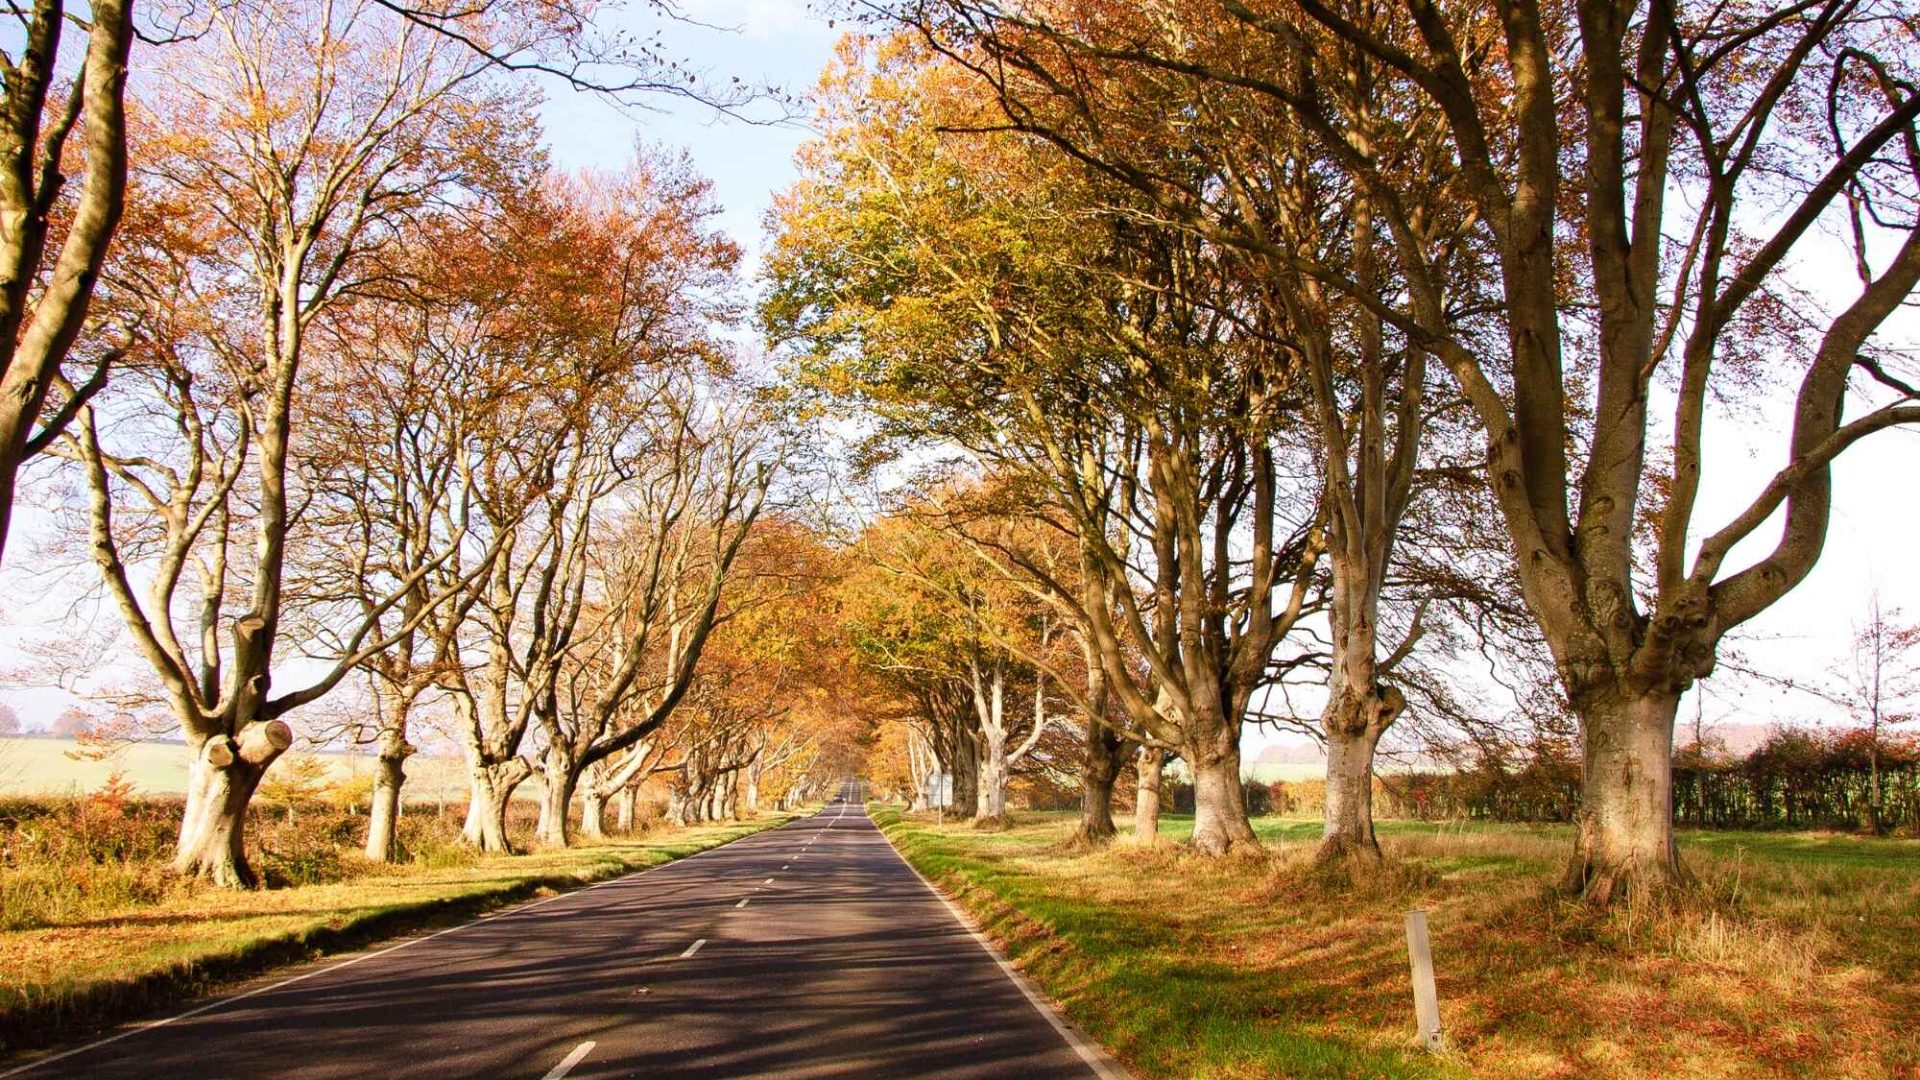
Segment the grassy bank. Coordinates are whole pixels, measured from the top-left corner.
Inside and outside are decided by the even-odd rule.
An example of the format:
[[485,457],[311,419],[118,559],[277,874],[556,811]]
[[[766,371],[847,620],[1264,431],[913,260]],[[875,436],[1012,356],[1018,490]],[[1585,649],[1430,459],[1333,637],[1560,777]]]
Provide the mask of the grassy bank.
[[749,823],[679,829],[660,827],[647,834],[595,845],[516,856],[419,861],[391,867],[360,866],[340,880],[241,893],[171,882],[162,895],[124,900],[95,896],[90,907],[67,905],[59,916],[0,932],[0,1053],[41,1046],[263,969],[413,930],[455,922],[488,909],[670,861],[791,820],[791,815],[769,815]]
[[[1308,863],[1317,824],[1276,818],[1258,821],[1267,856],[1203,861],[1170,846],[1144,852],[1125,843],[1094,854],[1061,850],[1072,815],[1026,815],[1008,832],[977,832],[962,824],[942,828],[883,809],[877,817],[904,854],[966,907],[1083,1028],[1147,1078],[1401,1077],[1598,1078],[1895,1077],[1920,1071],[1920,843],[1805,834],[1712,833],[1685,838],[1686,859],[1703,882],[1703,897],[1677,912],[1624,911],[1596,917],[1544,888],[1572,842],[1562,827],[1387,825],[1381,830],[1394,869],[1363,887],[1313,873]],[[1435,1056],[1416,1049],[1401,913],[1414,906],[1430,912],[1448,1050]],[[1190,824],[1169,818],[1166,831],[1178,835]]]

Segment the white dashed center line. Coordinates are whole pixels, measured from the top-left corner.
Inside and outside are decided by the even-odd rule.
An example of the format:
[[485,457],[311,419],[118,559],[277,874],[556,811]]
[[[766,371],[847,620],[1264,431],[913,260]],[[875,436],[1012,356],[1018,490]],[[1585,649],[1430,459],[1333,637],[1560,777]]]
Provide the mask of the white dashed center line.
[[576,1047],[544,1076],[542,1080],[559,1080],[567,1074],[587,1056],[596,1044],[592,1041],[585,1041]]
[[736,904],[736,908],[743,908],[748,905],[750,898],[743,898]]
[[707,939],[698,939],[683,952],[678,958],[682,959],[690,958],[707,943]]

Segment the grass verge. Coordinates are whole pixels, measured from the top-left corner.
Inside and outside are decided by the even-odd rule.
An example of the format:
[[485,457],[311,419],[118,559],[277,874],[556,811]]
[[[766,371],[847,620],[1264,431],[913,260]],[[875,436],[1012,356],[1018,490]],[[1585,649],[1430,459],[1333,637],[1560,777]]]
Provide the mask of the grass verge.
[[[1702,881],[1700,895],[1676,910],[1592,914],[1545,889],[1571,841],[1563,828],[1382,824],[1390,869],[1362,885],[1316,873],[1309,864],[1317,823],[1265,818],[1256,824],[1269,850],[1262,856],[1207,861],[1171,845],[1148,851],[1124,843],[1090,854],[1061,849],[1072,815],[1025,815],[1006,832],[984,833],[877,809],[876,818],[903,855],[963,905],[1075,1022],[1146,1078],[1371,1078],[1920,1077],[1920,843],[1807,834],[1701,834],[1685,840],[1686,860]],[[1430,912],[1448,1050],[1433,1056],[1416,1048],[1401,913],[1416,906]]]
[[773,815],[750,822],[662,831],[598,845],[486,858],[452,867],[403,866],[341,882],[240,893],[209,888],[182,889],[158,902],[92,919],[0,933],[0,1054],[8,1055],[70,1039],[149,1010],[277,966],[365,945],[383,938],[455,923],[496,908],[662,864],[791,821],[794,815]]

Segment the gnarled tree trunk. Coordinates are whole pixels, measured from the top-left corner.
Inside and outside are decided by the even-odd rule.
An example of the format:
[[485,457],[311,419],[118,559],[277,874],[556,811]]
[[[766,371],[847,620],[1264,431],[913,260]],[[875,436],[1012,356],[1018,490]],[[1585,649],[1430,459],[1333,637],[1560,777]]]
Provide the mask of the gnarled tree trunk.
[[1134,841],[1138,846],[1151,847],[1157,843],[1159,818],[1161,810],[1161,790],[1166,754],[1162,749],[1142,745],[1137,753],[1136,764],[1138,774],[1134,815]]
[[600,840],[606,837],[604,814],[607,798],[593,790],[584,790],[581,796],[582,817],[580,829],[581,836],[595,840]]
[[245,825],[248,803],[268,767],[292,743],[292,729],[280,720],[246,724],[236,739],[220,736],[205,739],[192,748],[186,802],[173,870],[224,886],[250,888],[260,884],[245,853]]
[[617,827],[623,833],[631,833],[635,826],[637,795],[637,784],[628,784],[615,797]]
[[1314,859],[1322,864],[1338,860],[1356,860],[1363,864],[1380,862],[1381,855],[1374,829],[1372,807],[1374,758],[1379,739],[1405,707],[1405,697],[1397,688],[1387,687],[1356,694],[1349,686],[1337,686],[1322,717],[1328,757],[1325,789],[1323,837]]
[[1247,815],[1238,741],[1239,725],[1237,721],[1207,725],[1213,729],[1182,750],[1193,776],[1195,815],[1191,845],[1196,851],[1210,855],[1220,855],[1241,849],[1256,850],[1260,847]]
[[514,789],[532,773],[524,759],[517,757],[500,766],[476,765],[470,771],[470,803],[463,830],[464,841],[486,853],[506,854],[513,851],[507,832],[506,814]]
[[571,828],[569,810],[573,797],[577,780],[569,759],[550,750],[545,763],[541,810],[536,836],[537,842],[548,845],[563,847],[571,843]]
[[391,728],[383,732],[370,801],[369,829],[364,851],[366,858],[378,862],[394,862],[398,856],[397,829],[402,807],[401,798],[405,777],[404,762],[415,750],[407,743],[400,729]]
[[1583,800],[1579,814],[1576,850],[1565,875],[1565,887],[1598,905],[1630,894],[1655,895],[1680,884],[1685,877],[1675,846],[1672,811],[1672,743],[1679,693],[1656,691],[1639,694],[1603,694],[1575,702],[1585,745]]
[[1081,770],[1082,792],[1080,819],[1071,842],[1098,846],[1109,841],[1118,833],[1112,814],[1112,800],[1114,785],[1124,765],[1123,740],[1104,723],[1089,717],[1085,730],[1085,754]]

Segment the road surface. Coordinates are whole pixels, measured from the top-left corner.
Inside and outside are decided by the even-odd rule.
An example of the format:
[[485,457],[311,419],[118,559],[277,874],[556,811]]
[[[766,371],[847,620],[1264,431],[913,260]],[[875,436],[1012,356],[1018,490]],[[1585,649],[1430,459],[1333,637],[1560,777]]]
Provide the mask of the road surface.
[[165,1080],[524,1077],[534,1080],[609,1077],[941,1078],[945,1080],[1080,1080],[1121,1075],[1043,1010],[893,850],[847,788],[823,813],[676,862],[254,987],[0,1076]]

